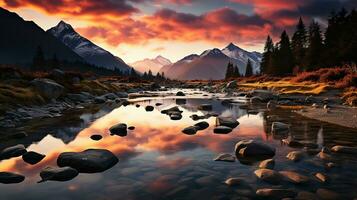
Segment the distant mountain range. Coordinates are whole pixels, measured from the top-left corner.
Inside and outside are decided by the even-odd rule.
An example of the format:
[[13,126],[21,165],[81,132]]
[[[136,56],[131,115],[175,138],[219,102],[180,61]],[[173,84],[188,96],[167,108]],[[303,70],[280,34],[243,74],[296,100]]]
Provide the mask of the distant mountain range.
[[111,54],[111,53],[96,45],[92,42],[79,34],[73,29],[71,25],[62,21],[56,26],[46,31],[54,36],[84,59],[84,60],[90,64],[97,65],[95,66],[101,67],[112,70],[118,69],[122,71],[127,71],[131,68],[121,59]]
[[186,80],[191,80],[198,79],[207,80],[211,79],[213,80],[224,79],[226,71],[227,65],[230,62],[237,65],[241,74],[245,75],[247,61],[250,59],[252,63],[254,73],[260,73],[260,64],[262,56],[259,52],[249,52],[237,46],[232,43],[231,42],[228,46],[221,50],[216,48],[205,51],[199,55],[194,54],[187,56],[173,64],[165,66],[161,68],[160,72],[164,72],[166,77],[173,79]]
[[172,64],[170,60],[159,55],[159,56],[156,57],[152,59],[148,59],[148,58],[138,61],[135,62],[130,64],[130,66],[134,67],[134,69],[142,73],[147,72],[150,70],[151,70],[153,74],[155,74],[160,71],[161,68],[165,66],[170,65]]

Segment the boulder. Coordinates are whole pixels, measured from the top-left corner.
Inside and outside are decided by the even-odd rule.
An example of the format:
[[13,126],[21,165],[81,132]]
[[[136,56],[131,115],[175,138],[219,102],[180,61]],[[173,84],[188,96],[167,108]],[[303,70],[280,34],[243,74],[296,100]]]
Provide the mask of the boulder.
[[244,181],[240,178],[230,178],[226,180],[225,183],[226,184],[229,186],[237,186],[242,184],[243,182]]
[[232,132],[232,128],[225,126],[218,126],[214,128],[214,133],[219,134],[226,134]]
[[71,167],[60,167],[62,168],[56,167],[47,167],[40,172],[40,177],[43,179],[38,182],[39,183],[51,180],[52,181],[59,181],[61,182],[68,181],[78,176],[79,172],[75,169]]
[[279,171],[280,174],[286,178],[286,180],[292,183],[298,184],[307,183],[309,180],[310,179],[306,176],[300,174],[296,172],[290,171]]
[[68,166],[73,168],[77,170],[81,173],[93,173],[102,172],[112,167],[119,161],[118,159],[111,151],[103,149],[87,149],[87,150],[80,152],[69,152],[61,153],[57,159],[57,163],[59,167],[63,167]]
[[289,125],[281,122],[274,122],[272,123],[271,132],[274,134],[287,134],[289,131]]
[[63,94],[65,89],[64,88],[63,86],[50,79],[38,78],[31,81],[31,85],[44,97],[48,99],[55,99],[62,95]]
[[25,162],[33,165],[38,163],[39,162],[44,158],[45,158],[45,155],[32,151],[30,151],[22,155],[22,158]]
[[209,124],[207,122],[203,121],[201,122],[199,122],[194,125],[195,126],[197,130],[203,130],[209,127]]
[[259,156],[266,157],[273,157],[275,154],[275,148],[272,147],[263,143],[252,140],[242,140],[235,145],[235,152],[237,156],[252,157],[252,156],[261,157]]
[[168,115],[181,113],[184,112],[180,110],[178,106],[173,106],[175,107],[172,107],[168,109],[162,110],[161,112],[162,114],[166,114]]
[[275,96],[272,91],[268,90],[254,90],[250,92],[249,95],[253,97],[259,97],[264,102],[269,102],[267,101],[272,100],[276,97]]
[[198,106],[198,110],[208,111],[212,110],[212,105],[210,104],[202,104]]
[[0,183],[7,184],[19,183],[23,181],[24,181],[25,177],[23,175],[17,174],[10,172],[0,172]]
[[188,135],[192,135],[196,134],[197,130],[197,127],[195,126],[190,126],[185,128],[181,131],[184,133]]
[[301,151],[293,151],[289,153],[288,153],[286,157],[287,158],[290,160],[295,161],[293,162],[297,162],[301,160],[305,157],[305,152]]
[[239,124],[239,123],[236,119],[229,117],[216,117],[216,125],[219,126],[224,126],[229,127],[233,129],[237,127]]
[[90,138],[93,140],[98,141],[102,139],[102,136],[98,134],[93,134],[95,135],[91,135]]
[[262,161],[261,161],[259,165],[259,168],[268,169],[273,169],[275,165],[275,160],[273,159],[267,159]]
[[333,146],[331,149],[331,151],[338,153],[353,154],[357,154],[357,147],[350,147],[346,146],[336,145],[337,146]]
[[178,91],[176,94],[176,96],[185,96],[185,95],[182,91]]
[[119,123],[119,124],[112,126],[109,130],[112,136],[113,135],[117,135],[123,137],[127,135],[127,125],[123,123]]
[[154,107],[150,105],[147,105],[145,108],[146,111],[149,112],[153,111],[154,109]]
[[257,196],[265,198],[274,199],[292,198],[296,196],[296,192],[290,189],[278,189],[264,188],[262,189],[258,189],[256,192]]
[[19,144],[14,146],[6,148],[0,152],[0,160],[9,159],[15,157],[21,156],[27,152],[26,148],[21,144]]
[[327,176],[324,174],[319,172],[315,174],[315,176],[319,181],[324,183],[327,182]]
[[232,155],[227,153],[224,153],[219,155],[213,160],[216,161],[220,161],[231,162],[235,162],[236,158],[236,157]]
[[282,179],[282,176],[277,172],[273,170],[269,169],[257,169],[259,170],[255,170],[254,173],[259,179],[264,181],[267,182],[274,184],[280,183]]
[[183,117],[182,116],[181,114],[172,114],[171,116],[170,114],[170,119],[173,120],[179,120]]

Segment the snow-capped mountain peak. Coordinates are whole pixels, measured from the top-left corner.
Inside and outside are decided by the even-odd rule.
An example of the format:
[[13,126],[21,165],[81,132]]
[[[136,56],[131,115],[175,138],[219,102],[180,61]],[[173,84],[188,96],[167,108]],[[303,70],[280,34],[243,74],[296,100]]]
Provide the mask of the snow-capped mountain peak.
[[145,72],[152,71],[152,73],[156,73],[159,72],[162,67],[169,65],[173,64],[172,63],[170,60],[160,55],[152,59],[146,58],[142,60],[140,60],[130,64],[135,69],[140,72],[144,73]]
[[203,52],[200,56],[201,57],[203,57],[213,55],[221,55],[222,53],[222,51],[220,49],[216,48],[208,50],[207,50]]

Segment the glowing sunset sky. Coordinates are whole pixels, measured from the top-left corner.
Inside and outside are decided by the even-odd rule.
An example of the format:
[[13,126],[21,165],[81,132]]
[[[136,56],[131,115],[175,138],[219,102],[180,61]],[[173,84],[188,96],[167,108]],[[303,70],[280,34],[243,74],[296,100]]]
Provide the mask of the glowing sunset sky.
[[191,53],[200,53],[204,50],[215,47],[224,48],[228,43],[233,42],[239,46],[248,50],[262,51],[266,35],[270,34],[277,38],[283,29],[293,30],[298,18],[302,15],[307,25],[310,19],[315,19],[324,25],[326,16],[332,11],[342,8],[351,9],[357,6],[357,0],[229,0],[92,0],[0,0],[0,6],[17,13],[26,20],[32,20],[45,30],[56,25],[62,19],[73,26],[75,30],[95,43],[123,59],[128,63],[145,58],[150,58],[161,55],[175,61]]

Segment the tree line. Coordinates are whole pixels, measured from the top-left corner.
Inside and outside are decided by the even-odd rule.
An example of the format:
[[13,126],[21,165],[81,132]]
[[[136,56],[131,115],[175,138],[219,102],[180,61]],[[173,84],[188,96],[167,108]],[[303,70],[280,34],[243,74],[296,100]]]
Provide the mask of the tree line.
[[301,17],[299,20],[291,40],[285,29],[280,36],[280,41],[274,45],[272,38],[268,34],[265,44],[263,56],[261,64],[261,72],[265,74],[281,76],[287,75],[303,71],[313,71],[321,68],[339,66],[345,64],[349,64],[356,63],[357,59],[357,13],[355,9],[348,13],[345,9],[341,9],[338,13],[332,13],[328,19],[328,25],[324,33],[323,32],[318,22],[313,20],[307,29]]

